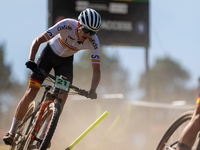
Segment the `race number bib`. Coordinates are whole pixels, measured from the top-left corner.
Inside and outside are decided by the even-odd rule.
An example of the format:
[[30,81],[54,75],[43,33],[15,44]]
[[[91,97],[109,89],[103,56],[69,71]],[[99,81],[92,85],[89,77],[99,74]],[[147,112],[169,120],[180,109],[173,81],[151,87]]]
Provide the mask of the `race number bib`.
[[65,91],[68,91],[69,89],[70,82],[61,78],[58,76],[56,76],[56,78],[54,86]]

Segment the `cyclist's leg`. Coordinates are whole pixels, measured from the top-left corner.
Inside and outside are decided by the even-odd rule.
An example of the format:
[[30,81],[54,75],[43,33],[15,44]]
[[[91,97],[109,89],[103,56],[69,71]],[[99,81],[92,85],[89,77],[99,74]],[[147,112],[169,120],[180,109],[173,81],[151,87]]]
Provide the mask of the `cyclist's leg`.
[[[24,95],[18,104],[15,112],[14,118],[18,120],[22,120],[26,113],[28,109],[29,104],[33,101],[37,94],[39,90],[44,79],[43,78],[39,79],[35,73],[32,73],[30,78],[28,87]],[[13,133],[17,130],[14,128],[12,133]],[[15,127],[17,128],[16,125]]]
[[180,146],[179,146],[180,148],[178,149],[182,150],[186,150],[188,149],[184,148],[186,146],[190,148],[192,147],[195,141],[197,134],[200,129],[200,104],[199,102],[200,98],[198,98],[197,101],[195,110],[193,116],[191,120],[184,130],[183,131],[181,135],[179,140]]
[[17,106],[13,121],[10,129],[3,138],[4,143],[7,145],[12,145],[15,134],[17,130],[18,126],[25,115],[28,109],[29,104],[30,104],[35,97],[38,91],[38,89],[30,87],[28,87],[24,95],[18,104],[18,106]]
[[[15,116],[14,114],[15,119],[13,121],[10,131],[3,138],[3,139],[5,143],[11,145],[13,140],[13,138],[19,124],[20,124],[20,120],[22,120],[24,116],[25,115],[29,105],[33,100],[37,94],[41,86],[41,85],[45,78],[43,77],[38,76],[36,73],[32,73],[29,81],[29,85],[24,95],[20,101],[16,109]],[[50,71],[52,68],[50,61],[49,63],[51,56],[51,50],[48,44],[44,47],[44,48],[37,62],[38,67],[42,68],[43,69],[47,72],[51,72]],[[6,143],[6,139],[7,140],[11,141],[8,143]],[[13,133],[14,134],[11,134],[9,133]]]
[[37,94],[39,90],[39,89],[32,87],[29,86],[26,91],[24,95],[18,104],[16,110],[15,115],[14,117],[18,120],[22,120],[27,111],[29,104],[33,101]]

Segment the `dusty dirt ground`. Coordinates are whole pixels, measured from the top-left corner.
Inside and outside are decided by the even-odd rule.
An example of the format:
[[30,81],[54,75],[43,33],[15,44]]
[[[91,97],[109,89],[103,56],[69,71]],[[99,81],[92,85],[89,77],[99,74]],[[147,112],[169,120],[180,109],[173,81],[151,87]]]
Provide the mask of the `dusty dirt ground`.
[[[122,100],[124,99],[90,100],[73,100],[73,96],[69,96],[69,98],[65,105],[64,109],[59,120],[59,122],[52,140],[50,150],[64,150],[76,139],[98,118],[106,111],[110,113],[95,127],[78,143],[73,147],[73,150],[78,150],[82,149],[87,150],[120,150],[124,149],[129,150],[152,150],[156,149],[157,144],[167,128],[172,122],[175,118],[179,116],[185,110],[165,109],[153,108],[137,106],[132,105],[130,101]],[[4,128],[2,135],[11,127],[8,124],[5,130]],[[8,146],[0,146],[0,150],[5,150]],[[1,140],[0,144],[3,144]],[[12,119],[10,117],[10,122]]]

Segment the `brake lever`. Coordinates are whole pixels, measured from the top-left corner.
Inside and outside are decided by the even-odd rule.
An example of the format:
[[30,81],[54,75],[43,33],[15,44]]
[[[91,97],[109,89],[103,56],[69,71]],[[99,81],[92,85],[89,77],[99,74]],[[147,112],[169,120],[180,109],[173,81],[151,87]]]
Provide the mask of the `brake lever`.
[[88,97],[88,92],[86,90],[80,89],[78,90],[78,94],[83,96]]

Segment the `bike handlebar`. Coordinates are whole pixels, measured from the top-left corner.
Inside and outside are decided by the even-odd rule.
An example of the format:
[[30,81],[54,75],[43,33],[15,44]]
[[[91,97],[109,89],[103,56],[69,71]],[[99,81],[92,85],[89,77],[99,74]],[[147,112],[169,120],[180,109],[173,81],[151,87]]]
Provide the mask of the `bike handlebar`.
[[[49,77],[55,81],[56,79],[56,77],[48,73],[42,69],[37,67],[37,68],[34,72],[38,74],[39,75],[41,75],[45,77]],[[83,96],[88,97],[88,92],[86,90],[82,89],[79,88],[75,86],[70,83],[69,88],[73,89],[74,91],[78,92],[78,94]]]

